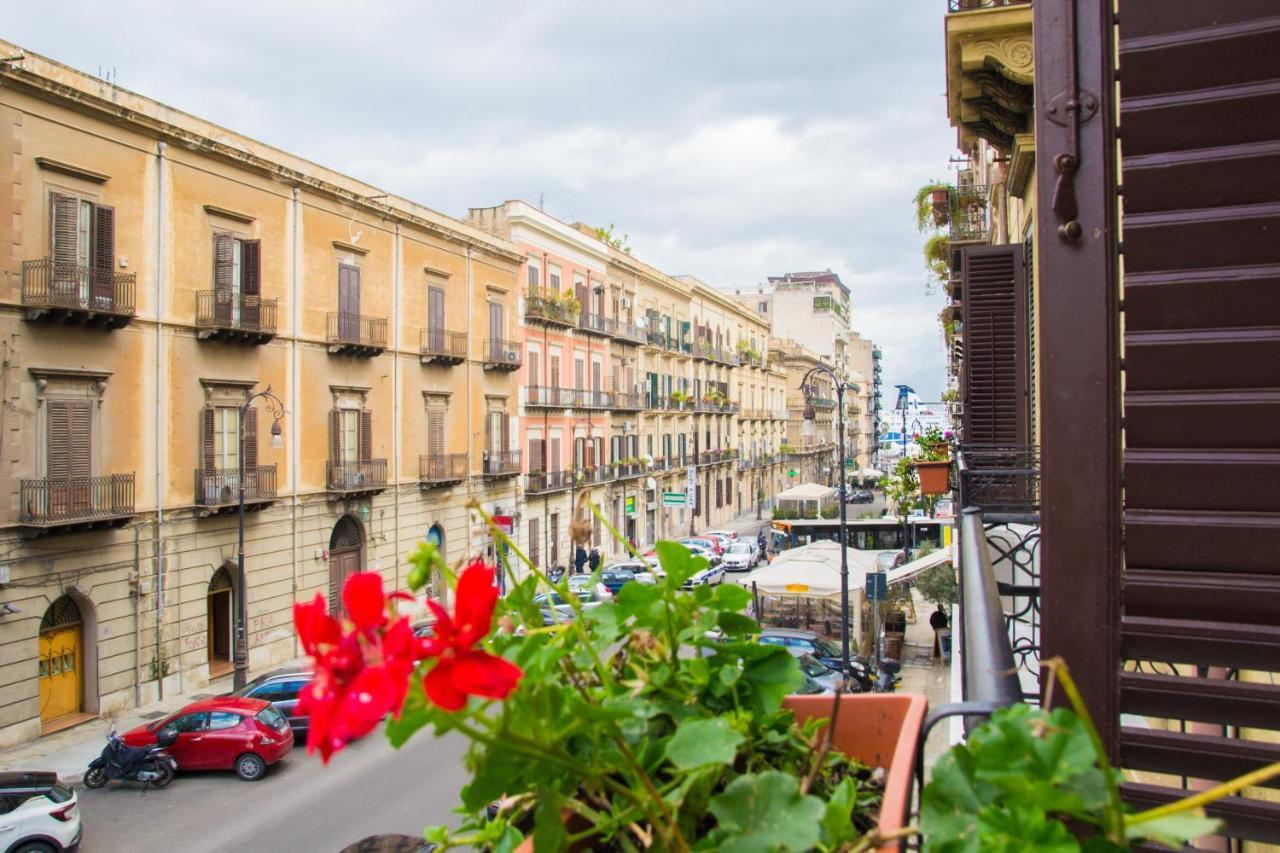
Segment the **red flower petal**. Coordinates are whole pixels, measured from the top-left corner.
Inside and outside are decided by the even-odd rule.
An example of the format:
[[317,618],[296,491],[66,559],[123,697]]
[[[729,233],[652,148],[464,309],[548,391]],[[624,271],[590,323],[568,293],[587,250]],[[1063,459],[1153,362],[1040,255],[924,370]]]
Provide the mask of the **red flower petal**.
[[452,675],[455,663],[452,659],[442,658],[426,676],[423,683],[425,692],[434,704],[447,711],[455,711],[465,707],[467,695],[456,687],[453,682]]
[[360,737],[370,732],[391,709],[395,693],[391,677],[383,667],[369,667],[362,671],[352,682],[346,692],[338,711],[338,723],[339,733],[350,739]]
[[335,645],[341,640],[341,628],[338,622],[329,615],[327,605],[322,595],[318,592],[312,602],[299,602],[294,604],[294,622],[302,648],[309,655],[317,655],[317,648],[322,645]]
[[471,648],[488,634],[491,627],[493,611],[499,595],[498,589],[494,585],[495,571],[477,558],[472,561],[460,575],[456,589],[455,621],[457,636],[454,645],[461,650]]
[[379,627],[386,619],[386,597],[383,591],[383,581],[381,576],[374,572],[359,572],[348,576],[342,592],[342,599],[348,616],[358,629],[367,630]]
[[453,665],[452,682],[455,687],[467,694],[500,699],[505,698],[515,689],[523,673],[519,667],[504,658],[481,651],[471,651],[457,658]]

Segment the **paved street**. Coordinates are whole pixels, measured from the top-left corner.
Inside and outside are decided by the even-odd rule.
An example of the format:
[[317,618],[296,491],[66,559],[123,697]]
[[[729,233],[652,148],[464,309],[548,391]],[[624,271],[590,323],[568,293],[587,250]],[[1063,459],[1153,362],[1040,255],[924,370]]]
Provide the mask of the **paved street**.
[[258,783],[244,783],[230,773],[180,773],[168,789],[143,793],[137,788],[111,784],[100,790],[79,790],[85,830],[82,853],[158,853],[179,850],[194,853],[209,851],[303,850],[330,853],[369,834],[395,832],[418,836],[425,826],[458,819],[452,812],[466,776],[461,762],[466,740],[454,734],[438,740],[425,730],[396,752],[379,730],[335,757],[327,768],[300,747]]

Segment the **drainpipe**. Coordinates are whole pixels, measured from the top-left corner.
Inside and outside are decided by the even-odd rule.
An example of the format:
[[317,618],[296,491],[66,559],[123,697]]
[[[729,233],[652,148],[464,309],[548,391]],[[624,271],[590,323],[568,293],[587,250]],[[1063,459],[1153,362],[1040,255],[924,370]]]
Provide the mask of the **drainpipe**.
[[156,326],[154,408],[155,497],[156,503],[154,553],[156,577],[156,667],[159,699],[163,699],[164,664],[161,656],[163,647],[161,637],[164,614],[164,553],[163,512],[164,466],[163,437],[168,432],[162,428],[163,405],[162,398],[164,391],[162,323],[164,312],[164,277],[165,267],[164,236],[166,217],[166,184],[165,175],[167,143],[160,141],[157,145],[157,196],[155,298]]
[[142,651],[141,632],[142,628],[141,601],[140,533],[139,526],[133,525],[134,537],[134,628],[135,678],[134,691],[135,707],[141,707],[141,688],[142,672],[141,655]]
[[[293,186],[291,199],[292,233],[290,287],[290,375],[288,383],[289,406],[286,413],[288,432],[292,439],[289,443],[289,485],[291,496],[291,557],[293,581],[293,598],[297,602],[300,583],[300,573],[298,543],[298,514],[300,506],[299,476],[301,438],[298,429],[300,356],[298,346],[300,313],[301,309],[299,272],[301,255],[300,247],[302,230],[301,219],[300,188]],[[294,658],[301,656],[301,648],[295,631],[294,636]]]
[[393,302],[392,311],[393,333],[392,337],[393,437],[393,457],[395,469],[394,475],[393,536],[392,557],[395,568],[394,589],[400,590],[400,566],[398,556],[400,537],[400,498],[401,430],[400,416],[401,392],[399,381],[399,354],[401,346],[400,308],[403,265],[403,250],[401,224],[398,220],[395,225],[393,261]]
[[[470,470],[472,458],[473,422],[472,412],[473,404],[473,380],[475,363],[473,360],[466,374],[466,391],[465,402],[468,457],[468,465],[467,492],[469,501],[474,499],[474,480]],[[474,307],[472,253],[472,246],[468,243],[466,251],[466,327],[469,333],[474,330]],[[439,591],[442,604],[448,604],[448,584],[442,584]],[[470,526],[471,520],[468,513],[467,522],[467,533],[468,551],[471,550],[471,535]]]

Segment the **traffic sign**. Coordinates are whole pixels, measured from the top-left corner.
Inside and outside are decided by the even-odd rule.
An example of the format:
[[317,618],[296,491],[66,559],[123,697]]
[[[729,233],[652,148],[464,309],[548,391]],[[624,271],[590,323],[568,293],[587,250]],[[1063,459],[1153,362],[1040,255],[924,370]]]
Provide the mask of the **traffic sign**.
[[664,491],[662,494],[662,505],[665,507],[677,507],[684,508],[687,504],[687,495],[683,492],[676,492]]
[[867,599],[871,601],[882,601],[887,599],[887,574],[884,572],[867,572],[865,584]]

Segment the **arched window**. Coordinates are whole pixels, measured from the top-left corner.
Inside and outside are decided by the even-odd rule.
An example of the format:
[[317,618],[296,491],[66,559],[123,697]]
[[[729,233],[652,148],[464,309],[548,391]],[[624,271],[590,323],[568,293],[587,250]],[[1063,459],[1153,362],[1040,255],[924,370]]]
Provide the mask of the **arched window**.
[[45,613],[41,621],[40,632],[81,624],[82,620],[79,608],[71,596],[63,595],[52,603]]
[[233,589],[233,584],[231,575],[226,565],[224,565],[215,572],[209,583],[208,592],[210,594],[226,591],[228,592]]
[[362,543],[362,535],[359,524],[349,515],[344,515],[335,525],[331,534],[329,549],[332,551],[341,549],[359,547]]
[[445,538],[443,529],[439,523],[432,525],[427,534],[426,541],[431,544],[435,545],[438,550],[443,554],[445,545]]

